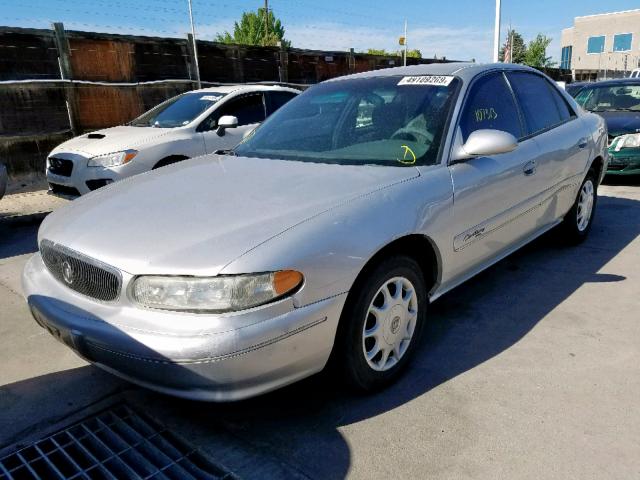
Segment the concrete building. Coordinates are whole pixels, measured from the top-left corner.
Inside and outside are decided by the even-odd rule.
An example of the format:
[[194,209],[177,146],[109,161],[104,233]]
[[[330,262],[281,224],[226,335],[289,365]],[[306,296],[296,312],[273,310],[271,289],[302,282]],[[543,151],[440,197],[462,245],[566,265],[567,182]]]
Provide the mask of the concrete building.
[[592,80],[608,78],[619,78],[628,76],[631,70],[640,66],[640,9],[577,17],[573,20],[575,26],[562,30],[561,41],[562,50],[560,67],[571,70],[575,81]]

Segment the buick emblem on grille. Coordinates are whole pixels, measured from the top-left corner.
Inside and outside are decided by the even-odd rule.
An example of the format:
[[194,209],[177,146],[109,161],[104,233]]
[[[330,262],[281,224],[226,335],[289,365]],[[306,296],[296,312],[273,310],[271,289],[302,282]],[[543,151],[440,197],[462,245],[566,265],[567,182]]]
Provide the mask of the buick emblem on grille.
[[74,273],[73,269],[71,265],[68,261],[65,260],[62,264],[62,275],[65,282],[70,285],[73,283],[74,279]]

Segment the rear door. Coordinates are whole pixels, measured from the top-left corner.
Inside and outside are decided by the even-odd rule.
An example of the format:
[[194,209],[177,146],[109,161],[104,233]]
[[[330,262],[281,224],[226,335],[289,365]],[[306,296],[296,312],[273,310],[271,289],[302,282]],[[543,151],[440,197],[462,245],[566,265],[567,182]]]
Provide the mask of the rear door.
[[497,155],[476,157],[449,166],[454,188],[454,216],[452,277],[462,280],[484,267],[489,262],[510,250],[519,242],[528,237],[535,228],[536,220],[533,201],[544,187],[536,171],[535,163],[539,155],[539,148],[535,141],[526,137],[521,117],[513,94],[502,72],[493,72],[477,78],[471,86],[461,111],[456,132],[458,144],[463,144],[472,132],[481,129],[494,129],[508,132],[521,141],[514,151]]
[[[203,121],[199,129],[202,132],[207,153],[212,153],[218,150],[226,150],[234,147],[242,140],[245,135],[259,125],[266,118],[266,109],[264,96],[262,92],[254,92],[247,94],[232,98],[226,101],[217,108],[207,119]],[[234,128],[226,129],[222,135],[217,132],[217,123],[218,119],[226,115],[236,116],[238,120],[238,126]]]
[[541,152],[537,162],[537,176],[542,182],[539,213],[537,222],[542,228],[566,214],[573,203],[589,153],[587,136],[585,127],[554,85],[541,75],[532,72],[519,71],[506,73],[522,112],[527,137],[536,142]]

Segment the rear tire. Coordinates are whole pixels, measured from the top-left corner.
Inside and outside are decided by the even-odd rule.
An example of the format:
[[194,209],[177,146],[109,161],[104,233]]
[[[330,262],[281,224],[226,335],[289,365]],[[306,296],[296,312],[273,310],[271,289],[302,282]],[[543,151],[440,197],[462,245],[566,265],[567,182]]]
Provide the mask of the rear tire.
[[341,372],[348,385],[360,391],[368,392],[377,390],[396,380],[405,368],[418,345],[425,321],[428,301],[424,276],[418,263],[411,258],[403,255],[396,255],[381,262],[367,273],[365,277],[354,286],[341,317],[336,344],[337,349],[333,367]]
[[588,235],[591,229],[596,210],[597,200],[597,173],[591,168],[581,185],[575,203],[566,215],[561,225],[563,240],[570,244],[578,244],[584,241]]

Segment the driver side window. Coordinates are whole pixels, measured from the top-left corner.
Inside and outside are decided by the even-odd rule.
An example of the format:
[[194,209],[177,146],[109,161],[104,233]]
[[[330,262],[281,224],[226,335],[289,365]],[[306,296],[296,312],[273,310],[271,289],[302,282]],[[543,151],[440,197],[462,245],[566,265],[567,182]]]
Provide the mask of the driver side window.
[[229,100],[222,105],[204,121],[201,130],[212,130],[217,124],[218,119],[223,116],[228,115],[237,117],[239,126],[249,125],[261,122],[265,120],[265,107],[262,93],[256,93],[247,95]]
[[465,103],[459,124],[464,143],[472,132],[482,129],[494,129],[511,133],[517,140],[523,136],[519,114],[512,94],[506,82],[502,73],[492,73],[484,76],[477,80],[472,86]]

